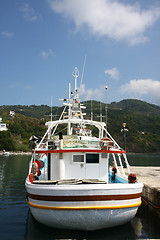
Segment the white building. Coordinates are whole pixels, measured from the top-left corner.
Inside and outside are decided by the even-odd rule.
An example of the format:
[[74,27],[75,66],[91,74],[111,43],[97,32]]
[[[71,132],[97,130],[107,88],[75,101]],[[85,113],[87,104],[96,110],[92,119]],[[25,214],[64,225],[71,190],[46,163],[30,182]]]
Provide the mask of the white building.
[[10,111],[10,116],[13,117],[15,116],[15,112],[14,111]]
[[8,129],[5,123],[2,123],[2,118],[0,118],[0,131],[7,131]]
[[5,123],[0,123],[0,131],[7,131],[8,129]]

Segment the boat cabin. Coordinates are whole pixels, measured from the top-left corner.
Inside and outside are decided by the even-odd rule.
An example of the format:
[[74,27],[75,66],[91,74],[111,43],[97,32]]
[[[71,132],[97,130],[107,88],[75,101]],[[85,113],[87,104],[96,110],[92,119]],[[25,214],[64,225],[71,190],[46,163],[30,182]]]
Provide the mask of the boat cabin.
[[108,172],[107,168],[108,164],[108,154],[101,153],[83,152],[78,152],[80,151],[72,153],[68,152],[53,153],[55,154],[48,153],[47,158],[48,167],[45,172],[48,174],[45,177],[46,180],[52,180],[73,179],[104,179],[104,180],[108,179]]

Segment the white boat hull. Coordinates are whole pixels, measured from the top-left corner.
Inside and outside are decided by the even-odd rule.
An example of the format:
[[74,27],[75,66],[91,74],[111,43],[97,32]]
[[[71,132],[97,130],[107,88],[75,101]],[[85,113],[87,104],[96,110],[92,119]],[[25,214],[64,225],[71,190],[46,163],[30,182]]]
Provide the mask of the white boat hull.
[[35,219],[41,223],[48,226],[58,228],[68,229],[85,230],[95,230],[107,228],[116,226],[124,224],[130,221],[135,215],[137,211],[137,207],[133,208],[118,209],[96,210],[75,210],[77,211],[71,210],[49,210],[39,209],[32,207],[30,207],[31,212]]
[[95,230],[117,226],[129,222],[135,215],[137,211],[138,207],[141,203],[142,183],[132,184],[98,184],[79,185],[73,186],[69,185],[61,186],[50,186],[48,185],[42,186],[34,184],[26,183],[26,187],[28,194],[28,203],[30,207],[31,212],[35,219],[41,223],[52,227],[68,229],[87,230]]

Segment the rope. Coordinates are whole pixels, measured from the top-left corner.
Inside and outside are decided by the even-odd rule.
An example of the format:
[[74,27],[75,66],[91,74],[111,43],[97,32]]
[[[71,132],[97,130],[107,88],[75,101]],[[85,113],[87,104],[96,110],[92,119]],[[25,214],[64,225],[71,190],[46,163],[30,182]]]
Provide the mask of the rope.
[[149,200],[148,202],[142,197],[141,197],[143,201],[147,204],[152,206],[153,208],[160,209],[160,207],[152,204]]

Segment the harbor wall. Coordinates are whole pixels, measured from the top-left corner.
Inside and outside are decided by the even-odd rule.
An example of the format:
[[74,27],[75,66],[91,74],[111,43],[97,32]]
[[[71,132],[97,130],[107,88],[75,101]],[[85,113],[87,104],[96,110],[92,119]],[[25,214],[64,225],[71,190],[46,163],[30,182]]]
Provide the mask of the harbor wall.
[[146,207],[150,208],[154,213],[160,217],[160,167],[132,167],[131,165],[131,172],[136,174],[138,180],[141,181],[144,185],[142,193],[142,197],[143,205]]

